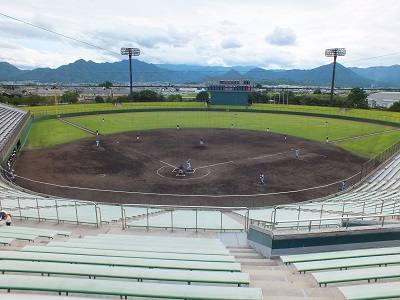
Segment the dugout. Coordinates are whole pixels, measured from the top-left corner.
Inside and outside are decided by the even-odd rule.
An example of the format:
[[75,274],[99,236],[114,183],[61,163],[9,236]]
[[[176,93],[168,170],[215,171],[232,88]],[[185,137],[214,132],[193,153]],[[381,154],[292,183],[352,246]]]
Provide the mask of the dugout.
[[209,82],[207,88],[208,92],[211,94],[211,98],[210,103],[213,105],[219,105],[242,106],[248,106],[248,96],[252,89],[252,83],[250,79],[244,79],[216,79]]

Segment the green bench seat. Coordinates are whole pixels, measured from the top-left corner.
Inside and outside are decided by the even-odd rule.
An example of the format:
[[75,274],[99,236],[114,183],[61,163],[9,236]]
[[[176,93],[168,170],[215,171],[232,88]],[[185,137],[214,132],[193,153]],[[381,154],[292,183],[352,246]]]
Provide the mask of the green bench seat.
[[68,236],[72,233],[69,231],[59,230],[43,229],[39,228],[23,227],[15,226],[11,226],[9,227],[0,227],[0,232],[8,232],[19,233],[30,234],[34,234],[40,237],[52,238],[57,235]]
[[[122,241],[111,243],[113,242],[106,242],[102,240],[95,240],[97,239],[90,240],[85,238],[81,239],[75,239],[73,238],[68,240],[67,244],[91,245],[91,248],[106,249],[115,249],[124,250],[133,249],[136,251],[164,252],[181,253],[207,254],[220,255],[230,255],[229,251],[225,248],[217,248],[213,247],[203,248],[198,247],[196,248],[190,247],[186,247],[186,245],[166,243],[162,244],[155,244],[157,243],[150,244],[127,242],[122,242]],[[52,241],[50,244],[53,245]]]
[[87,236],[81,239],[87,242],[105,243],[109,243],[121,245],[133,245],[131,244],[140,245],[146,245],[157,246],[162,247],[171,245],[175,245],[175,247],[182,247],[190,249],[190,248],[197,249],[227,249],[223,244],[217,244],[215,243],[211,244],[191,243],[189,239],[189,241],[178,241],[170,240],[172,241],[164,240],[140,240],[130,239],[129,234],[125,239],[115,238],[109,237],[109,238],[94,236]]
[[53,275],[60,275],[83,276],[91,278],[101,277],[106,278],[114,278],[135,279],[139,281],[147,280],[160,281],[165,281],[195,283],[231,284],[244,285],[249,285],[250,281],[249,274],[238,272],[190,271],[186,270],[160,269],[151,269],[131,267],[115,267],[100,265],[74,264],[70,264],[47,262],[17,261],[7,261],[3,260],[1,263],[1,270],[4,275],[5,272],[22,273],[35,273]]
[[315,261],[322,260],[328,260],[342,258],[349,258],[371,256],[376,256],[387,255],[400,254],[400,247],[388,247],[386,248],[378,248],[362,249],[352,250],[338,251],[315,253],[301,254],[291,255],[287,255],[281,256],[281,260],[286,264],[297,262]]
[[231,255],[227,249],[195,249],[191,248],[187,249],[181,245],[165,245],[162,247],[158,246],[146,245],[137,245],[133,244],[123,245],[110,243],[98,242],[92,242],[86,241],[82,239],[69,239],[69,242],[49,242],[47,246],[54,247],[66,247],[79,248],[102,249],[116,250],[127,251],[144,252],[165,253],[178,253],[195,254],[199,254],[215,256],[216,255],[227,256]]
[[67,263],[88,264],[102,265],[140,267],[149,268],[172,269],[199,270],[219,271],[240,272],[242,267],[239,263],[217,262],[193,261],[164,260],[160,259],[135,258],[119,257],[92,256],[88,255],[75,255],[48,253],[28,252],[6,251],[1,251],[0,260],[38,261]]
[[368,280],[369,283],[371,279],[374,280],[392,278],[400,278],[400,266],[388,266],[386,267],[379,267],[355,269],[336,271],[332,271],[313,273],[312,274],[319,284],[320,286],[325,283],[325,287],[329,283],[351,282],[352,281]]
[[40,276],[12,275],[6,275],[0,275],[0,289],[13,290],[36,291],[42,291],[62,293],[92,294],[97,295],[114,295],[122,297],[124,296],[154,298],[181,299],[199,299],[203,300],[207,299],[218,300],[262,300],[262,289],[245,287],[208,286],[200,285],[187,285],[156,283],[150,283],[110,280],[97,280],[77,278],[45,277]]
[[152,242],[160,242],[187,243],[191,244],[210,245],[214,245],[223,246],[222,242],[216,238],[198,238],[180,237],[152,236],[130,235],[106,234],[99,234],[94,237],[100,238],[121,240],[125,241],[127,240],[131,241]]
[[365,285],[357,285],[351,286],[339,287],[339,289],[343,294],[347,300],[362,300],[385,299],[400,299],[400,282],[388,282],[386,283],[380,283]]
[[28,252],[53,253],[72,254],[89,255],[96,256],[119,257],[146,258],[156,259],[173,260],[198,261],[232,262],[236,262],[235,261],[233,256],[211,255],[191,254],[179,253],[165,253],[145,252],[123,251],[118,250],[98,249],[73,248],[57,247],[35,246],[29,246],[22,247],[21,252]]
[[5,245],[10,245],[13,240],[15,240],[14,238],[2,237],[0,237],[0,244]]
[[0,230],[0,238],[11,238],[19,240],[32,241],[34,241],[35,238],[38,238],[38,235],[34,234],[27,234],[8,232],[1,232]]
[[312,271],[324,270],[333,269],[344,269],[356,267],[377,266],[392,264],[400,264],[400,255],[389,255],[385,256],[368,257],[352,258],[348,258],[332,260],[317,261],[305,262],[294,263],[294,265],[301,274],[301,272]]

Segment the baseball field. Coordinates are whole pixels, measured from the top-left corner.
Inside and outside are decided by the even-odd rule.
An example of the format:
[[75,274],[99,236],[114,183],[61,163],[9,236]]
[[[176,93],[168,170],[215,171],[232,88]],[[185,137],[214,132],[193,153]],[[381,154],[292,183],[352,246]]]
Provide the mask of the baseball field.
[[[363,163],[400,139],[400,132],[391,126],[323,117],[305,116],[244,111],[227,111],[155,111],[86,115],[65,118],[70,124],[57,119],[41,121],[34,124],[23,151],[16,165],[17,179],[20,185],[39,192],[72,198],[119,203],[136,203],[235,206],[263,206],[282,203],[295,202],[321,197],[337,192],[340,188],[341,181],[357,176]],[[189,158],[194,171],[178,177],[174,170],[181,165],[186,169]],[[265,183],[261,184],[259,177],[261,171],[265,176]],[[295,149],[299,149],[299,158],[295,157]],[[201,138],[205,141],[202,147],[199,142]],[[98,129],[99,135],[94,134]]]

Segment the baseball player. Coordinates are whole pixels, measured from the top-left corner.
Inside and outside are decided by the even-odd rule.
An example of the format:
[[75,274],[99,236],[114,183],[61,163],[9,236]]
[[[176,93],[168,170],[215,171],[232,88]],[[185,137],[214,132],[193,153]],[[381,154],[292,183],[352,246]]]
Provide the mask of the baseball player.
[[180,175],[184,175],[183,165],[181,164],[179,168],[178,173]]

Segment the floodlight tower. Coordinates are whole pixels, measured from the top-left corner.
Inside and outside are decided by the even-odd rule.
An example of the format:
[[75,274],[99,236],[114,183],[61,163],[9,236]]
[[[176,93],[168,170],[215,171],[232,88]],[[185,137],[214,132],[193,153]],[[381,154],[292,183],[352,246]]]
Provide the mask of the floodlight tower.
[[335,76],[336,62],[337,56],[345,56],[346,54],[346,49],[344,48],[332,48],[330,49],[326,49],[325,52],[325,56],[328,57],[334,57],[333,70],[332,75],[332,79],[330,97],[330,106],[333,106],[333,96],[334,84]]
[[132,82],[132,56],[139,56],[140,54],[140,49],[136,48],[121,48],[121,54],[123,55],[127,55],[129,56],[130,68],[130,102],[133,102]]

